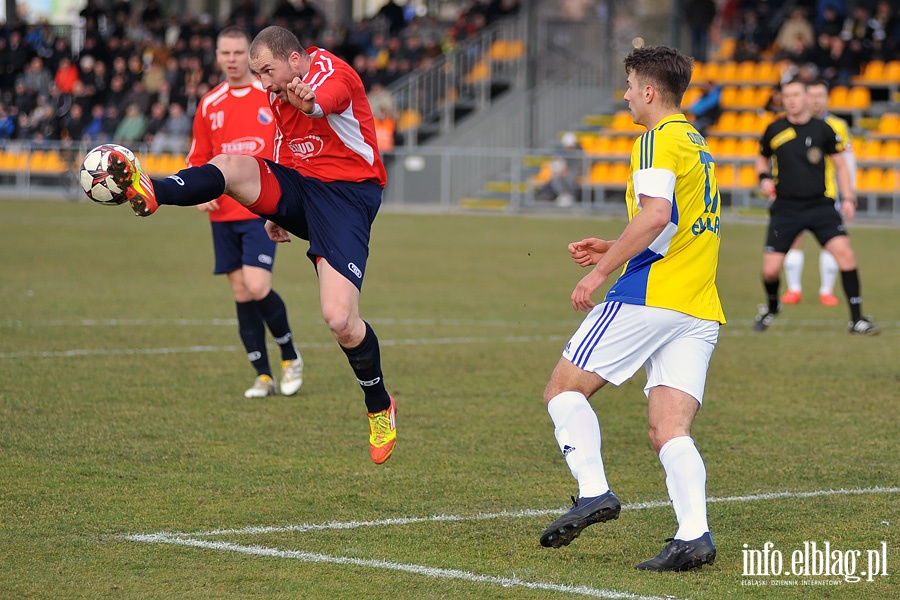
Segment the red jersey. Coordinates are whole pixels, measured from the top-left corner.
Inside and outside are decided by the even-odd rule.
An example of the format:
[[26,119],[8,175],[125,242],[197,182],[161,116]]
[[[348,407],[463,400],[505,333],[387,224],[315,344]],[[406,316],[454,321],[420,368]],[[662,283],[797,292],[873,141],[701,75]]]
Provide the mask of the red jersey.
[[[248,86],[232,88],[226,80],[201,98],[193,121],[193,141],[187,157],[187,166],[198,166],[206,163],[217,154],[240,154],[272,159],[274,155],[274,143],[276,132],[275,120],[265,91],[258,81]],[[218,200],[221,209],[208,213],[210,220],[216,222],[246,220],[260,218],[231,197],[223,194]]]
[[303,80],[315,91],[318,110],[314,116],[307,115],[289,103],[282,102],[276,94],[270,94],[270,101],[278,127],[275,151],[277,163],[298,170],[303,175],[323,181],[376,182],[383,188],[386,183],[386,173],[379,154],[372,112],[360,77],[350,65],[330,52],[312,46],[307,51],[311,57],[310,70]]

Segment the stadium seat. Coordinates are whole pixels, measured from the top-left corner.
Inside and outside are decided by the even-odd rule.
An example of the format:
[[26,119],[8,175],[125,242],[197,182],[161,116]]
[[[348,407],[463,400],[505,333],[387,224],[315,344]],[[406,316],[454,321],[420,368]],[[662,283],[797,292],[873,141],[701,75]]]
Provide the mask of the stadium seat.
[[900,113],[893,113],[889,112],[883,114],[879,120],[877,129],[877,133],[883,136],[900,136]]
[[856,81],[869,84],[874,83],[879,83],[884,81],[885,62],[878,60],[872,60],[867,63],[863,69],[861,74],[856,78]]
[[470,84],[481,82],[489,78],[491,74],[491,70],[489,65],[486,60],[482,60],[477,62],[470,72],[464,76],[464,82]]
[[721,88],[720,104],[723,109],[733,110],[741,107],[739,99],[740,90],[737,86],[728,85]]
[[881,168],[873,167],[858,169],[857,174],[857,191],[860,193],[869,193],[876,192],[881,186],[882,172]]
[[735,181],[735,170],[734,165],[729,163],[729,164],[716,165],[716,180],[720,189],[725,189],[734,187]]
[[737,186],[744,189],[754,189],[758,186],[759,180],[754,165],[749,164],[745,164],[740,167],[738,178]]
[[0,172],[17,173],[24,172],[27,164],[28,158],[24,153],[9,150],[0,151]]
[[634,139],[627,136],[619,136],[612,138],[612,142],[609,147],[608,152],[613,155],[626,157],[630,156],[634,143]]
[[718,81],[729,83],[739,82],[740,80],[738,73],[738,63],[731,61],[726,61],[721,64],[718,75]]
[[[753,158],[759,154],[759,140],[755,137],[744,137],[739,142],[737,152],[737,156],[744,158]],[[759,134],[762,135],[762,129]]]
[[883,141],[880,153],[880,158],[884,160],[895,160],[900,159],[900,139],[888,139]]
[[871,107],[871,89],[861,86],[856,86],[851,88],[848,97],[848,103],[851,110],[858,111],[868,111]]
[[759,120],[756,113],[752,111],[743,111],[738,116],[736,127],[738,132],[748,134],[761,134],[764,128],[759,126]]
[[854,152],[858,160],[879,160],[881,156],[881,140],[877,139],[867,139],[855,144],[854,145]]
[[615,114],[611,125],[611,129],[618,132],[643,132],[644,128],[634,123],[630,111],[620,111]]
[[688,88],[683,96],[681,105],[682,109],[686,110],[691,107],[702,94],[702,89],[698,87],[694,86]]
[[735,137],[725,137],[720,139],[715,156],[730,157],[734,157],[737,155],[738,141]]
[[734,111],[726,110],[720,116],[716,123],[710,129],[715,132],[728,133],[732,133],[736,131],[737,127],[737,121],[738,113]]
[[882,83],[896,84],[900,84],[900,60],[894,60],[886,63]]
[[606,162],[598,162],[593,164],[590,172],[589,179],[592,184],[599,185],[605,185],[608,180],[609,169],[610,165]]
[[397,121],[396,131],[401,132],[416,128],[421,124],[422,118],[420,113],[412,109],[407,109],[402,111]]

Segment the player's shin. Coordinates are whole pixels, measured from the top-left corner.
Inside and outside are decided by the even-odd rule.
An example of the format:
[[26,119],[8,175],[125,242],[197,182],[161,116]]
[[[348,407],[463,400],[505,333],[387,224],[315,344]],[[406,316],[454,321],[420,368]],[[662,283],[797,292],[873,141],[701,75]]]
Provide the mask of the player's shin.
[[601,433],[598,419],[586,397],[578,392],[568,391],[560,394],[551,399],[547,406],[548,410],[555,426],[555,436],[569,468],[579,484],[579,498],[597,497],[610,490],[606,477],[601,454]]
[[348,360],[365,395],[366,406],[369,413],[376,413],[387,409],[390,405],[390,397],[384,385],[380,359],[380,350],[378,340],[374,332],[368,323],[365,323],[366,332],[362,342],[354,348],[341,347],[347,356]]
[[674,539],[685,540],[694,540],[709,531],[707,518],[706,499],[706,470],[701,456],[692,439],[687,436],[673,438],[664,444],[659,453],[659,458],[666,473],[666,484],[679,527]]
[[161,205],[193,206],[205,203],[220,197],[225,192],[225,179],[223,174],[215,165],[207,164],[201,166],[184,169],[164,179],[153,179],[153,186],[157,202]]

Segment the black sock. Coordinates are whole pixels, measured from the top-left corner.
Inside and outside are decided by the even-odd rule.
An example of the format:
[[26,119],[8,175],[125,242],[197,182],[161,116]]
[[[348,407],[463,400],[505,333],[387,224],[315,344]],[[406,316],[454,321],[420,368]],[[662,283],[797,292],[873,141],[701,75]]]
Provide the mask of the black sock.
[[775,280],[771,282],[763,280],[767,298],[768,308],[770,312],[775,313],[779,312],[779,300],[778,293],[780,281],[777,277]]
[[221,196],[225,190],[225,179],[223,174],[215,165],[209,164],[182,170],[176,174],[163,179],[153,179],[153,186],[158,204],[163,205],[194,206],[213,200]]
[[248,358],[256,370],[258,375],[272,375],[269,364],[265,342],[265,324],[255,301],[248,302],[236,302],[236,309],[240,336],[247,353]]
[[390,406],[390,397],[384,385],[380,361],[380,351],[377,337],[369,324],[365,322],[366,330],[364,339],[358,346],[351,348],[340,346],[347,356],[348,360],[365,395],[365,402],[369,413],[379,412],[386,409]]
[[281,350],[282,360],[295,360],[297,356],[290,327],[288,321],[286,307],[282,298],[272,289],[269,294],[261,300],[256,301],[259,311]]
[[859,278],[857,268],[849,271],[841,271],[842,285],[849,302],[850,308],[851,320],[855,322],[861,319],[862,309],[862,303]]

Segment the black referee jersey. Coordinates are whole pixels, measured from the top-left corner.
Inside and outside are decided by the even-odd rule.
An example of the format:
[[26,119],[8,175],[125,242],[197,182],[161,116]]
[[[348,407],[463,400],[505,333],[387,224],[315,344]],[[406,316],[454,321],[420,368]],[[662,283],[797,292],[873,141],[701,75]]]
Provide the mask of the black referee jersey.
[[779,199],[796,199],[803,200],[824,197],[826,188],[825,167],[825,156],[840,153],[844,148],[844,141],[825,121],[814,117],[802,124],[795,124],[788,121],[787,117],[782,116],[771,123],[765,131],[760,141],[760,154],[771,159],[773,176],[776,189],[776,194]]

